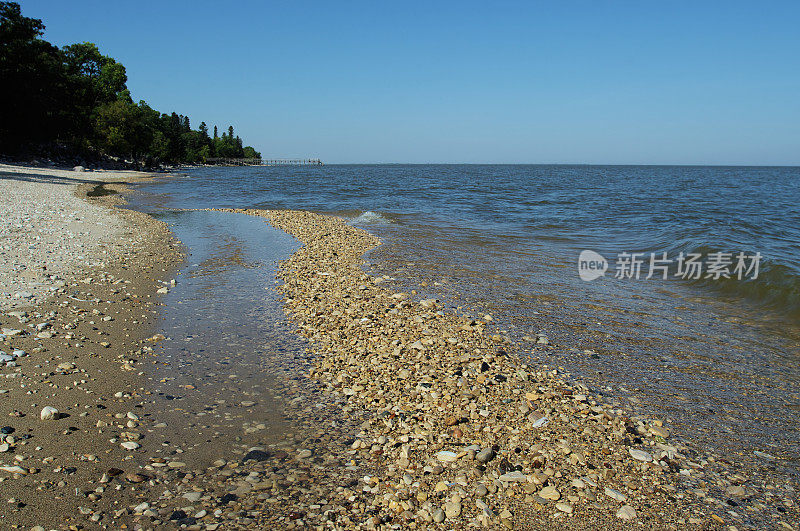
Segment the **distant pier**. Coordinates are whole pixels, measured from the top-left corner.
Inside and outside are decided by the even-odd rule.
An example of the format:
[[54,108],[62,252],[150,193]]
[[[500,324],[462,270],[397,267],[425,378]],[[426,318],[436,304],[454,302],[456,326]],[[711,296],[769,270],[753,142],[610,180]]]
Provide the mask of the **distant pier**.
[[320,159],[273,159],[251,158],[209,158],[205,160],[208,164],[232,166],[296,166],[319,165],[323,165]]

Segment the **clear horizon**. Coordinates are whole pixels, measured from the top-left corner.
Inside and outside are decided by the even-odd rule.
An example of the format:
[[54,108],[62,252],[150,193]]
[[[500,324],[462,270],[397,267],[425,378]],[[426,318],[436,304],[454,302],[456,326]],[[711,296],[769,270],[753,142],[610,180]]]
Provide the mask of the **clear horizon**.
[[31,0],[22,4],[23,15],[44,20],[46,38],[58,46],[90,40],[127,67],[129,87],[135,101],[143,99],[160,111],[187,114],[196,128],[202,120],[223,130],[231,123],[239,135],[268,158],[321,158],[325,163],[661,165],[800,166],[800,72],[796,67],[800,43],[800,4],[779,1],[763,5],[742,2],[680,4],[667,7],[629,3],[610,5],[582,2],[556,4],[406,3],[401,6],[354,2],[342,6],[312,1],[280,4],[239,3],[232,7],[208,2],[109,4]]

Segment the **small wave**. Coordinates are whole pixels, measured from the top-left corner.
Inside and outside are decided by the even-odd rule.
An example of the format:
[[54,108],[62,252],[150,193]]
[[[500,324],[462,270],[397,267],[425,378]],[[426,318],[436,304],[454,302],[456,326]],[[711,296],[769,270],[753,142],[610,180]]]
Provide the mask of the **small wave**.
[[800,277],[793,268],[766,259],[761,262],[759,274],[757,279],[736,280],[735,278],[714,280],[703,279],[692,282],[709,287],[727,295],[749,299],[765,307],[774,309],[781,314],[794,320],[800,321]]
[[[676,259],[680,253],[700,255],[705,261],[712,253],[727,252],[732,261],[729,271],[731,278],[706,278],[707,271],[703,271],[701,278],[688,280],[689,283],[707,288],[720,294],[735,298],[748,300],[766,309],[771,309],[792,320],[800,321],[800,271],[797,264],[787,260],[788,256],[784,255],[781,261],[767,254],[761,257],[757,278],[753,279],[751,272],[739,279],[733,271],[738,253],[743,251],[750,257],[756,253],[750,249],[740,247],[732,243],[726,248],[715,246],[699,244],[691,237],[677,240],[672,246],[665,245],[662,250],[657,251],[655,246],[646,250],[660,256],[665,250],[669,258]],[[678,279],[677,266],[674,262],[670,267],[670,276]],[[751,266],[748,258],[746,266]]]
[[350,219],[349,222],[353,224],[386,224],[391,223],[391,221],[378,212],[370,211],[366,211],[355,217]]

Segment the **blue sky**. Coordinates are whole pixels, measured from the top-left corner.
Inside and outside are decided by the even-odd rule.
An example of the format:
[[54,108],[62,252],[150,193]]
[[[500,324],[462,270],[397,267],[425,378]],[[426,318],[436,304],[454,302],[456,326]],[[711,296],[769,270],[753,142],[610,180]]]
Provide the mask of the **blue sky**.
[[225,2],[33,0],[21,2],[24,15],[44,19],[47,39],[58,45],[89,40],[126,66],[134,100],[144,99],[161,111],[190,115],[194,127],[202,120],[225,128],[229,124],[267,157],[320,157],[327,162],[607,163],[632,164],[800,164],[800,2],[624,2],[620,1],[552,2]]

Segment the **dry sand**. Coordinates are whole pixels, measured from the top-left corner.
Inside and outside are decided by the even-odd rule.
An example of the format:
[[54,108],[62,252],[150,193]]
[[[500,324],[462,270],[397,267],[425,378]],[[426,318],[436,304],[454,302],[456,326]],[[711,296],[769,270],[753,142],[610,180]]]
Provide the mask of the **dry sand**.
[[146,173],[117,171],[78,172],[67,170],[0,165],[0,283],[0,308],[6,311],[10,308],[36,305],[37,301],[44,300],[63,284],[64,279],[87,267],[105,267],[122,248],[138,245],[142,235],[132,225],[97,202],[80,200],[74,196],[74,190],[78,185],[84,190],[91,190],[99,184],[129,182],[149,177]]

